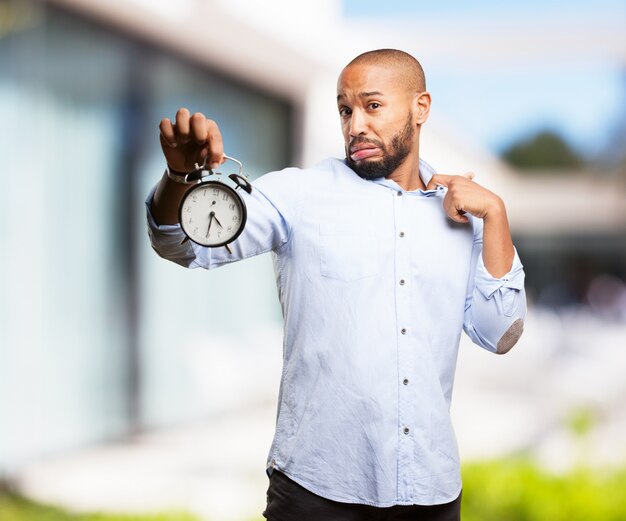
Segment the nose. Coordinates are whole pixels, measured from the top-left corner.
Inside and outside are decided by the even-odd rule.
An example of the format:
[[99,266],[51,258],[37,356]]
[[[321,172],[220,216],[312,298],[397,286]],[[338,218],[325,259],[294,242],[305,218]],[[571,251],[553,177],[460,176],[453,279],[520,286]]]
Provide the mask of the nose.
[[359,110],[353,110],[350,119],[349,131],[351,137],[356,137],[360,135],[365,134],[366,128],[366,123],[364,114]]

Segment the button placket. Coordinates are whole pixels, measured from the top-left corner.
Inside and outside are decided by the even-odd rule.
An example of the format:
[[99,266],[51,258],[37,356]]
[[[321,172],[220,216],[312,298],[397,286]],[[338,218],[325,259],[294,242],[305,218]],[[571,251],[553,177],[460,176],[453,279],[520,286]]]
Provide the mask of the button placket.
[[411,392],[407,386],[408,382],[407,374],[412,364],[411,343],[410,336],[411,320],[410,263],[410,242],[406,233],[406,214],[407,206],[411,201],[411,196],[396,191],[394,198],[394,214],[396,230],[395,257],[396,289],[395,293],[397,340],[397,357],[399,381],[395,381],[398,386],[398,459],[399,497],[408,497],[412,480],[410,471],[411,462],[414,458],[414,437],[410,435],[413,428]]

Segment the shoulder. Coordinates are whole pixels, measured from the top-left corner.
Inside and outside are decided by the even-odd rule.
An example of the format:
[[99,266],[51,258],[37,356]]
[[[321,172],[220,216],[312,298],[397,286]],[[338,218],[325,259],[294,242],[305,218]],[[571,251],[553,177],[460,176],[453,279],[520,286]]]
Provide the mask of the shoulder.
[[305,185],[318,185],[331,182],[338,177],[343,177],[353,172],[347,167],[343,161],[335,158],[327,158],[311,167],[304,168],[292,167],[270,172],[263,175],[256,179],[252,184],[262,190],[272,190],[282,186],[287,186],[293,188]]

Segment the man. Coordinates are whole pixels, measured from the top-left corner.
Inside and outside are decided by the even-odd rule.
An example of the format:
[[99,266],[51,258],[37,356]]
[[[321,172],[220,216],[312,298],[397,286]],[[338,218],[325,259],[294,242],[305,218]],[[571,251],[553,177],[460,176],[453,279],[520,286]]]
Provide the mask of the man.
[[461,481],[458,454],[449,411],[459,341],[462,328],[476,344],[496,353],[506,353],[521,335],[526,306],[523,284],[523,270],[512,243],[503,200],[471,180],[473,176],[439,175],[419,157],[419,135],[428,116],[431,101],[419,62],[402,51],[385,49],[362,54],[345,67],[338,80],[337,103],[346,150],[346,160],[328,159],[309,169],[292,168],[260,177],[246,200],[249,222],[231,250],[203,248],[189,241],[183,244],[176,211],[187,186],[175,180],[205,158],[215,168],[223,161],[223,146],[217,123],[181,108],[174,124],[165,118],[160,125],[162,148],[170,169],[148,200],[151,243],[160,255],[185,266],[211,268],[269,251],[274,255],[279,297],[284,317],[284,357],[275,437],[268,458],[269,490],[265,516],[270,520],[367,520],[371,519],[460,520]]

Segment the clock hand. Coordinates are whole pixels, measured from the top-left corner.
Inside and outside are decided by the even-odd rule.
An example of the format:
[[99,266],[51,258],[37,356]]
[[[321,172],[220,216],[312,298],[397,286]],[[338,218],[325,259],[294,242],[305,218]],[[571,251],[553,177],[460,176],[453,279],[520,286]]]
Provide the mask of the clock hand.
[[208,238],[210,231],[210,230],[212,223],[214,218],[215,220],[215,214],[213,211],[209,214],[210,218],[208,228],[206,236]]
[[220,228],[224,228],[223,227],[217,218],[218,217],[214,217],[214,218],[216,222],[220,227]]

